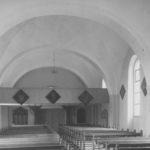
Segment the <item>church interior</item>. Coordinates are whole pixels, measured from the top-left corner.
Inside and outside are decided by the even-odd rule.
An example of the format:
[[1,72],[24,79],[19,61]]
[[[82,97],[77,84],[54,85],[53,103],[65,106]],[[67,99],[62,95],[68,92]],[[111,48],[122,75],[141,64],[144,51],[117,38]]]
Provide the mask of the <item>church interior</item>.
[[150,1],[146,0],[75,0],[1,0],[0,3],[0,150],[95,150],[141,150],[150,149],[150,48]]

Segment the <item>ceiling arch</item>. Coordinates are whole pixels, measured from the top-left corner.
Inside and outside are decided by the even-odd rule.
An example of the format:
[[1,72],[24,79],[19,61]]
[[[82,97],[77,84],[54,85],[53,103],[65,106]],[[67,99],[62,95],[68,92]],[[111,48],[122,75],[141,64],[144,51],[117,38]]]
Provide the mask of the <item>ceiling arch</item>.
[[[96,22],[100,24],[103,24],[111,29],[117,33],[123,40],[127,42],[134,52],[138,55],[142,62],[145,69],[148,65],[148,61],[145,60],[148,60],[149,55],[147,50],[148,50],[146,43],[142,40],[141,36],[133,26],[121,17],[120,18],[119,13],[113,12],[109,10],[104,7],[102,7],[96,3],[91,4],[90,2],[84,3],[82,3],[82,1],[71,2],[73,1],[64,0],[60,3],[61,2],[51,0],[49,1],[45,0],[41,2],[41,1],[37,0],[36,2],[31,0],[32,1],[27,1],[24,3],[19,3],[11,5],[10,4],[11,8],[8,12],[4,13],[7,17],[5,16],[1,18],[5,20],[2,20],[3,24],[1,26],[0,30],[0,34],[2,34],[18,24],[24,22],[33,18],[38,18],[39,16],[60,15],[70,16],[74,16]],[[25,10],[21,12],[23,13],[17,13],[21,11],[19,10]],[[143,54],[143,49],[145,50]],[[83,7],[84,9],[84,14],[83,11]],[[10,15],[11,15],[11,19],[9,16]],[[10,19],[6,20],[8,19],[6,18],[10,18]],[[114,79],[110,79],[111,81]]]
[[[0,79],[1,79],[1,85],[6,86],[4,85],[8,86],[13,87],[18,80],[25,74],[35,69],[47,66],[48,67],[53,67],[54,64],[53,59],[53,54],[54,50],[50,50],[46,47],[45,49],[43,48],[36,49],[31,51],[24,51],[26,52],[20,54],[11,61],[5,69]],[[90,59],[86,59],[85,57],[81,57],[81,53],[80,56],[80,57],[70,52],[70,54],[66,53],[65,52],[64,54],[65,50],[61,51],[55,50],[55,63],[56,67],[58,67],[70,70],[71,71],[75,74],[84,82],[87,87],[93,87],[97,86],[98,87],[100,86],[99,83],[95,83],[100,80],[101,70],[97,70],[96,64],[95,67],[93,62],[91,65],[91,61],[89,62]],[[68,63],[68,58],[69,56],[69,60],[73,61],[75,63]],[[79,65],[81,63],[83,66],[83,68],[78,67],[78,63]],[[90,76],[88,75],[91,75],[91,78],[89,78]]]
[[86,89],[87,87],[81,78],[76,74],[69,69],[69,70],[67,69],[55,67],[56,68],[50,67],[45,67],[41,68],[41,67],[30,71],[26,73],[17,80],[16,83],[12,84],[14,85],[13,88],[42,88],[56,88],[63,89],[61,88],[68,89],[77,88]]
[[[39,0],[35,1],[31,0],[31,1],[22,2],[17,1],[17,6],[14,2],[10,4],[11,8],[9,12],[6,12],[7,18],[5,15],[2,22],[3,23],[5,24],[1,25],[2,29],[0,32],[1,35],[11,28],[18,24],[34,17],[49,15],[63,15],[76,16],[90,19],[91,20],[102,23],[108,26],[114,30],[125,40],[126,40],[136,53],[140,56],[141,52],[143,48],[147,49],[147,47],[140,36],[135,30],[135,29],[131,27],[128,23],[124,21],[119,17],[119,12],[118,14],[114,14],[106,9],[105,9],[99,5],[97,5],[97,1],[91,5],[91,3],[82,3],[82,1],[78,1],[74,2],[66,0],[61,1],[56,1],[52,0],[48,1],[49,0],[43,0],[42,2]],[[22,13],[20,13],[20,10],[22,10]],[[83,11],[83,7],[84,9],[84,14]],[[145,57],[143,58],[146,58],[146,54]],[[10,15],[11,17],[8,16]]]
[[[12,84],[9,84],[10,80],[12,83],[12,78],[8,79],[9,75],[12,74],[12,65],[18,69],[17,65],[14,65],[16,60],[19,60],[17,64],[21,64],[24,59],[21,60],[20,57],[23,58],[22,55],[29,53],[28,58],[32,57],[32,61],[37,58],[35,53],[41,51],[41,53],[47,51],[56,51],[62,54],[59,55],[67,57],[64,61],[68,60],[71,62],[66,62],[66,66],[70,63],[76,64],[76,68],[79,68],[79,72],[83,74],[86,78],[89,78],[89,83],[91,80],[95,80],[89,87],[100,87],[98,86],[100,75],[104,78],[107,83],[109,89],[115,89],[114,87],[118,80],[115,80],[116,76],[119,76],[122,65],[129,48],[129,46],[114,32],[105,26],[104,25],[81,18],[68,16],[61,16],[54,15],[50,16],[39,17],[29,20],[16,27],[10,31],[4,39],[9,41],[9,43],[5,50],[1,56],[0,62],[1,86],[8,87]],[[79,59],[83,59],[87,63],[80,63]],[[77,59],[73,61],[68,57],[76,57]],[[83,71],[86,68],[90,72],[89,74]],[[30,53],[30,51],[34,51],[34,54]],[[63,59],[59,56],[59,60]],[[48,55],[44,57],[48,57]],[[114,68],[116,69],[114,72]],[[40,55],[39,58],[40,61]]]

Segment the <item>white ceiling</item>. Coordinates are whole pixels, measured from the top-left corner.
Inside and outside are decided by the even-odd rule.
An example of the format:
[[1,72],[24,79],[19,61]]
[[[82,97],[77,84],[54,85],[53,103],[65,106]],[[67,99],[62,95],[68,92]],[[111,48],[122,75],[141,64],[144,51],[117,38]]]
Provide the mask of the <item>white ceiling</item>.
[[18,80],[21,81],[22,76],[24,78],[27,73],[36,69],[40,69],[46,67],[54,67],[54,58],[55,60],[55,66],[71,72],[75,75],[79,77],[85,85],[90,88],[99,88],[100,81],[103,77],[105,79],[109,87],[118,84],[116,81],[120,79],[125,59],[130,49],[128,45],[125,41],[121,39],[119,35],[110,29],[102,24],[86,19],[70,16],[63,16],[59,15],[57,16],[47,16],[34,18],[24,22],[18,25],[10,30],[0,38],[0,82],[1,86],[6,87],[13,87]]
[[21,79],[17,81],[14,86],[16,88],[22,87],[26,89],[29,87],[35,89],[40,88],[38,89],[53,88],[57,87],[59,89],[65,88],[66,89],[72,89],[70,88],[77,89],[81,89],[86,88],[86,86],[80,78],[75,74],[69,70],[64,69],[60,68],[55,68],[55,71],[54,68],[47,67],[43,68],[45,67],[39,69],[35,69],[35,70],[29,72],[20,78]]

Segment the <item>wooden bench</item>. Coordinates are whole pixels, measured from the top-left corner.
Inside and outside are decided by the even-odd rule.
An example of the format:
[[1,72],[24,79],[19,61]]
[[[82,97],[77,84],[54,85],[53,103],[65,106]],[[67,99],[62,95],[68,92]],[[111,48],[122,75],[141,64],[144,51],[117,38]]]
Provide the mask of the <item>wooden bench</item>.
[[11,127],[7,129],[3,129],[0,133],[0,136],[8,135],[12,135],[21,134],[19,135],[24,134],[31,134],[32,132],[32,134],[36,133],[34,134],[39,133],[50,133],[51,132],[47,126],[43,125],[37,125],[31,126],[27,125],[29,126],[17,126]]
[[60,132],[60,136],[65,143],[65,144],[69,144],[70,147],[74,147],[76,149],[81,149],[85,150],[92,149],[98,149],[98,147],[97,142],[96,144],[97,139],[107,137],[120,137],[129,136],[127,137],[134,136],[141,136],[141,133],[132,132],[119,130],[110,128],[106,128],[92,127],[81,127],[65,126],[63,127],[65,128],[61,127]]
[[111,148],[115,149],[116,150],[149,150],[150,148],[150,137],[127,137],[129,138],[125,137],[121,137],[117,138],[102,138],[97,141],[98,146],[99,145],[102,145],[103,144],[105,149],[108,150]]
[[31,145],[32,144],[28,145],[21,145],[23,146],[18,145],[20,146],[16,145],[15,146],[13,145],[14,146],[9,145],[6,147],[7,146],[1,147],[0,146],[0,150],[65,150],[65,149],[64,145],[60,144],[51,143],[49,144],[40,144],[42,143],[38,144],[34,145],[35,144]]
[[47,134],[43,135],[45,134],[34,135],[30,134],[32,135],[26,135],[20,136],[16,135],[18,136],[0,138],[0,149],[7,149],[12,148],[10,149],[14,148],[12,149],[19,148],[17,149],[22,148],[30,148],[28,147],[36,148],[40,147],[45,148],[43,147],[47,148],[46,147],[50,149],[54,149],[54,148],[58,149],[59,148],[63,149],[64,147],[63,145],[59,143],[59,139],[58,135],[53,134],[45,135]]
[[[5,134],[5,136],[1,136],[0,139],[0,150],[7,149],[22,149],[20,150],[29,149],[39,149],[37,148],[46,149],[60,150],[64,149],[64,145],[59,143],[59,135],[55,132],[52,133],[46,132],[46,134],[44,130],[44,132],[40,132],[43,131],[43,126],[42,128],[37,127],[34,131],[33,133],[29,132],[26,133],[26,131],[29,131],[33,129],[32,127],[30,128],[26,127],[20,128],[22,127],[17,127],[9,129],[14,131],[13,132],[16,130],[16,132],[18,128],[19,132],[19,135],[17,132],[16,134],[14,133],[11,135],[12,132],[9,133],[9,134]],[[39,133],[38,129],[42,129],[41,130]],[[24,133],[22,134],[20,134],[20,133]],[[45,126],[44,129],[45,130]]]

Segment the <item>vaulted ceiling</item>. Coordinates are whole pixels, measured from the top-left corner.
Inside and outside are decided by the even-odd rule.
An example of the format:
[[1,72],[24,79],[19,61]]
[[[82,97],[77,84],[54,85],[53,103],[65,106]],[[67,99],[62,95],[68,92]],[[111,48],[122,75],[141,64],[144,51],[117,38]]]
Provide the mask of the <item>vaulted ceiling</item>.
[[[26,74],[35,70],[45,68],[52,68],[55,66],[59,75],[60,68],[65,70],[68,74],[72,73],[82,81],[84,86],[90,88],[99,88],[102,78],[104,78],[109,86],[117,84],[116,80],[120,79],[124,62],[129,52],[130,48],[128,44],[116,33],[108,27],[102,24],[86,19],[72,16],[56,15],[52,15],[50,16],[36,17],[21,23],[16,26],[5,33],[0,39],[0,85],[3,87],[11,87],[15,86],[17,82],[24,78]],[[44,78],[40,78],[44,83]],[[32,85],[30,83],[29,87]]]

